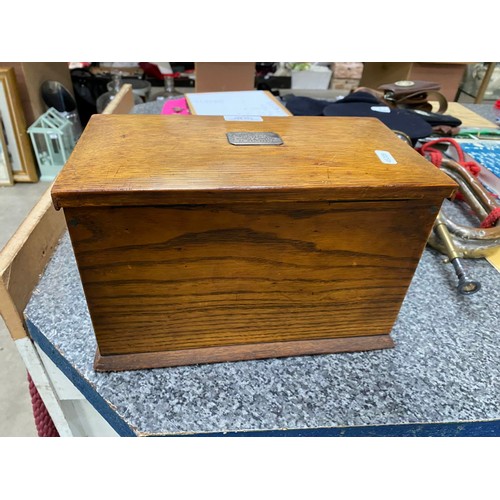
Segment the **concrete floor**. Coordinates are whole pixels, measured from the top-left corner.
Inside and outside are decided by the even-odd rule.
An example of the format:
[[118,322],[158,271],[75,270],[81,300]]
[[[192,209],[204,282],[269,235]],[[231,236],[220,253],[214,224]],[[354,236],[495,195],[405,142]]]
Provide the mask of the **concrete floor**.
[[[26,368],[9,334],[2,318],[0,316],[0,437],[28,437],[37,436],[29,393]],[[18,183],[11,187],[0,187],[0,249],[4,246],[35,204],[50,185],[50,181],[36,183]]]

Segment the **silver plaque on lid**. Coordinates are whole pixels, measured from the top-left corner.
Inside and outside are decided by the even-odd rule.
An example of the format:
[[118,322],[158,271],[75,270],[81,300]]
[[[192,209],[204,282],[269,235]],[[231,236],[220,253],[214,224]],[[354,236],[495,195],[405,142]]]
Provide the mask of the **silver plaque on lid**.
[[280,145],[284,143],[282,139],[277,133],[269,132],[229,132],[226,134],[230,144],[238,146],[259,145]]

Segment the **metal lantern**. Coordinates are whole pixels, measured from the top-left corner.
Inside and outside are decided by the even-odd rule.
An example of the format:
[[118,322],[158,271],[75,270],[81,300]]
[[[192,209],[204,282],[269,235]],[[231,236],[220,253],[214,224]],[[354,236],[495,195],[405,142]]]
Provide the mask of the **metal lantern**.
[[61,113],[54,108],[50,108],[33,123],[28,129],[33,147],[36,155],[41,175],[41,180],[53,180],[66,162],[75,145],[77,139],[74,134],[72,122]]

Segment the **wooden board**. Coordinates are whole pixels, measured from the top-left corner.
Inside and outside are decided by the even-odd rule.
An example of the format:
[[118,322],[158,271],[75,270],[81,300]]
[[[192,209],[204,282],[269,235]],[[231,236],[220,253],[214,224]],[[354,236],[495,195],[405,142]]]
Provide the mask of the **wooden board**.
[[97,349],[94,365],[95,371],[111,371],[132,370],[148,368],[159,368],[173,366],[258,359],[304,355],[325,354],[385,349],[394,347],[394,343],[389,335],[376,335],[351,338],[341,338],[306,341],[276,342],[236,346],[212,347],[165,352],[154,352],[119,355],[111,355],[103,356]]
[[43,99],[40,89],[42,84],[46,81],[56,81],[62,84],[70,94],[74,97],[73,87],[70,70],[67,62],[20,62],[4,63],[0,62],[0,66],[12,66],[15,72],[21,101],[26,121],[28,126],[34,123],[48,108]]
[[23,312],[29,300],[33,289],[38,282],[43,271],[58,241],[66,226],[63,214],[56,211],[52,205],[50,189],[48,189],[0,253],[0,312],[13,339],[20,339],[27,335],[24,325]]
[[454,99],[456,95],[464,73],[467,63],[461,62],[365,62],[362,76],[360,86],[370,87],[376,89],[381,85],[394,82],[400,80],[418,80],[435,82],[440,84],[441,88],[441,93],[450,101]]
[[132,84],[123,84],[119,91],[112,101],[106,106],[102,113],[102,114],[106,115],[115,114],[126,114],[130,113],[134,105],[134,101],[132,88]]
[[[59,175],[52,192],[56,207],[152,205],[262,201],[418,199],[435,194],[447,196],[454,184],[449,177],[434,167],[413,149],[396,137],[392,131],[375,118],[321,117],[267,117],[261,122],[232,122],[216,116],[116,115],[93,115],[68,161]],[[276,132],[285,142],[280,146],[234,146],[228,143],[226,132]],[[376,155],[377,150],[387,151],[394,160],[394,164],[385,163]]]
[[[445,114],[450,115],[462,121],[462,127],[485,127],[487,128],[496,127],[494,123],[486,119],[459,103],[455,102],[448,102],[448,108]],[[430,101],[433,106],[433,112],[437,109],[439,103]]]
[[[16,149],[19,162],[17,167],[13,160],[11,165],[13,174],[13,178],[15,182],[34,182],[38,181],[38,173],[30,139],[27,130],[27,126],[18,89],[16,76],[13,68],[4,68],[0,67],[0,83],[3,87],[3,91],[8,110],[14,144],[9,146]],[[4,130],[5,136],[9,134]],[[7,117],[3,117],[4,123]]]
[[0,186],[10,186],[14,183],[13,178],[9,154],[3,132],[3,127],[0,126]]

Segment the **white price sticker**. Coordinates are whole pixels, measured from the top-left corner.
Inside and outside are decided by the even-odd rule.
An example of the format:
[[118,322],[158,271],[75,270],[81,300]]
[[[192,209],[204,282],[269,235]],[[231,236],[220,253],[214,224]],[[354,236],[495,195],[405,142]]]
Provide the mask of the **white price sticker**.
[[373,111],[384,113],[390,113],[391,111],[389,107],[387,106],[372,106],[371,109]]
[[375,152],[378,157],[382,163],[387,164],[397,164],[397,162],[392,155],[388,151],[380,150],[375,150]]
[[250,115],[225,115],[224,118],[227,121],[243,121],[262,122],[263,120],[264,119],[260,116]]

